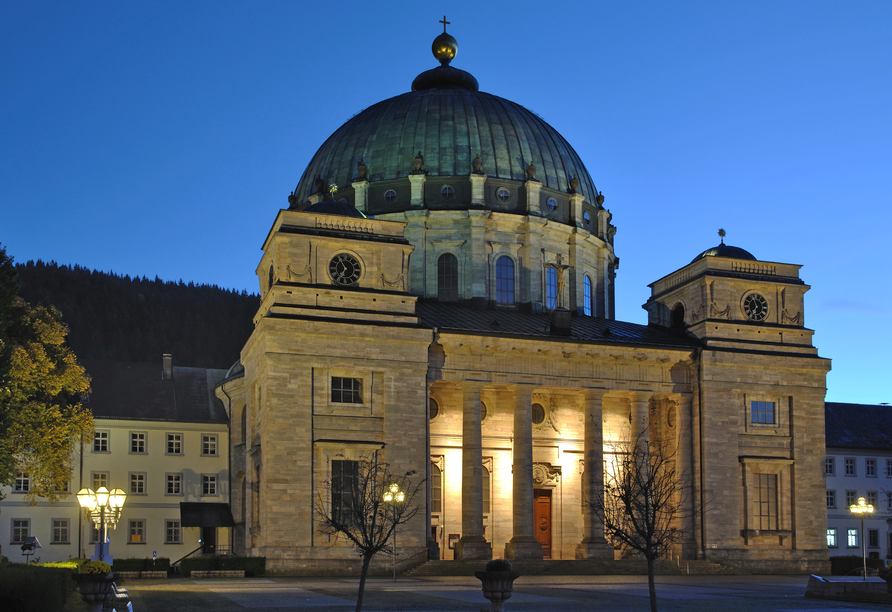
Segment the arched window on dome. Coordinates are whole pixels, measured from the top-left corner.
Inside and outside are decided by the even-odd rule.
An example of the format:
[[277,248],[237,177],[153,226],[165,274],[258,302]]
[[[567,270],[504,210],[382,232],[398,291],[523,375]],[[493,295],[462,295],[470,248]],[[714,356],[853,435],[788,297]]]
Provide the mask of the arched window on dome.
[[589,275],[584,275],[583,300],[583,312],[585,316],[592,316],[592,282]]
[[496,303],[502,305],[514,305],[515,276],[515,268],[513,260],[507,256],[500,256],[496,262]]
[[557,270],[552,267],[546,267],[546,309],[551,310],[556,309],[557,299]]
[[440,301],[458,301],[458,262],[456,257],[449,253],[445,253],[439,256],[437,270],[438,292],[437,294]]

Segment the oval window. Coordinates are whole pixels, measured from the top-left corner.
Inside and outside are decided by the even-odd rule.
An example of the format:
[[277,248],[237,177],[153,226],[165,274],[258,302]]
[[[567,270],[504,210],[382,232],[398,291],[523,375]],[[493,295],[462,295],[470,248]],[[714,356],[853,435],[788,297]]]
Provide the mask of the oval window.
[[481,421],[485,420],[487,416],[488,412],[487,407],[485,403],[481,402]]
[[429,418],[432,422],[438,415],[439,411],[439,407],[437,402],[433,398],[429,398]]
[[553,211],[557,210],[558,206],[558,205],[557,201],[553,198],[548,198],[546,203],[547,203],[548,208],[552,211]]
[[395,202],[397,198],[397,193],[393,190],[387,190],[384,195],[385,202],[386,201],[390,203]]
[[532,405],[532,423],[536,425],[542,424],[545,419],[545,410],[541,404],[536,403]]
[[444,185],[441,190],[441,195],[443,199],[451,199],[454,197],[455,193],[454,189],[448,185]]
[[499,188],[496,193],[496,197],[501,201],[506,203],[510,198],[510,192],[505,188]]

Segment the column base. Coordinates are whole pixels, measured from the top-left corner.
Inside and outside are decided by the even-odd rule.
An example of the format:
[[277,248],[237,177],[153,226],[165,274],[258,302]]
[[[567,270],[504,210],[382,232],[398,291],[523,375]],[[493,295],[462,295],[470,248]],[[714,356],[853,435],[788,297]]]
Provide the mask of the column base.
[[591,559],[614,560],[614,548],[605,539],[601,538],[600,539],[584,540],[576,547],[575,558],[578,560]]
[[488,560],[492,558],[492,551],[491,544],[481,536],[470,536],[466,537],[462,537],[456,545],[454,558],[457,560]]
[[513,540],[506,544],[505,553],[506,558],[510,560],[526,559],[539,560],[545,558],[541,544],[533,538],[518,538]]

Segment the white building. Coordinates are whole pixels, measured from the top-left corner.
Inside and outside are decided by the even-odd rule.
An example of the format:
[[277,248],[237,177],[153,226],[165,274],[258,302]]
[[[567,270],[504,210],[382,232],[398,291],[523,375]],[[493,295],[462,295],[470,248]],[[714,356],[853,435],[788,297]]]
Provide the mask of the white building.
[[[842,555],[861,555],[861,538],[865,538],[867,556],[878,558],[892,558],[892,441],[892,407],[884,405],[865,405],[827,402],[825,406],[826,430],[826,453],[825,472],[828,520],[827,541],[831,556]],[[865,516],[863,534],[860,518],[849,510],[849,506],[856,503],[860,496],[875,508],[873,514]]]
[[19,474],[12,488],[1,489],[5,497],[0,503],[0,538],[5,556],[19,562],[19,546],[27,536],[36,536],[42,547],[33,557],[45,562],[92,556],[98,534],[80,508],[75,494],[82,488],[120,488],[128,495],[117,528],[110,532],[110,554],[116,558],[166,557],[174,561],[199,547],[199,539],[208,551],[229,547],[232,520],[229,511],[228,416],[222,403],[211,393],[226,371],[172,366],[170,356],[165,356],[162,368],[155,364],[83,360],[82,364],[92,378],[92,392],[86,404],[94,413],[95,436],[75,450],[73,475],[65,497],[55,505],[41,500],[30,506],[27,497],[30,482],[27,474]]

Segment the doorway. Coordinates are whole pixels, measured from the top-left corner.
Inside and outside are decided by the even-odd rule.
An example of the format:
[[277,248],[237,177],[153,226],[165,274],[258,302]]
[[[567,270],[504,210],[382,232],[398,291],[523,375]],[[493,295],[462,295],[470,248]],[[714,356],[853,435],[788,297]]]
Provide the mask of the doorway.
[[536,540],[542,545],[544,559],[552,559],[552,528],[551,513],[552,491],[544,489],[535,489],[534,494],[534,528]]
[[217,527],[202,527],[201,532],[202,554],[205,555],[212,555],[216,553],[217,535]]

